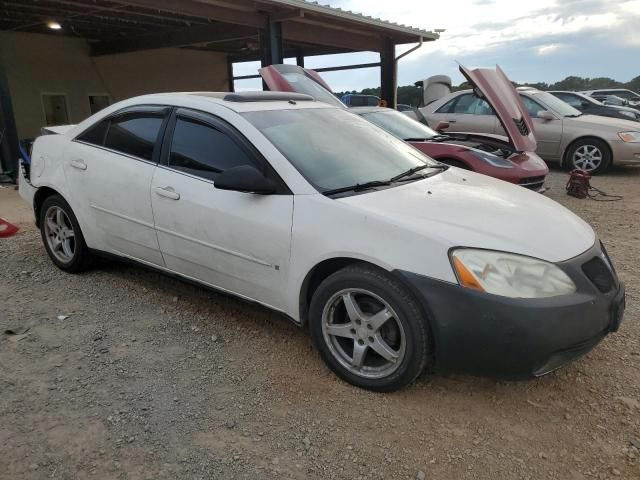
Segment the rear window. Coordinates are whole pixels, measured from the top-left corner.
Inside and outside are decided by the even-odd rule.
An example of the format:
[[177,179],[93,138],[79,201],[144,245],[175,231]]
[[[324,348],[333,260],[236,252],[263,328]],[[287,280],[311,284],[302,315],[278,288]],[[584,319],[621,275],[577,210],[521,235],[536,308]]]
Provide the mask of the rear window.
[[155,145],[162,123],[163,119],[160,115],[145,113],[131,113],[112,119],[105,140],[105,147],[123,153],[147,160],[152,160]]

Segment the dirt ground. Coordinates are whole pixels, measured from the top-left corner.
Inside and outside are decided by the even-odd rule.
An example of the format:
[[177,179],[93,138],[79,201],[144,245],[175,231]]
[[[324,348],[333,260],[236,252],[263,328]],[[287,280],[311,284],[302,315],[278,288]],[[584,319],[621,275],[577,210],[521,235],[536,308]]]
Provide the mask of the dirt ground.
[[[5,479],[408,479],[640,479],[640,277],[640,168],[621,168],[593,180],[596,187],[625,196],[622,201],[608,203],[568,198],[564,193],[565,172],[552,171],[549,195],[579,214],[597,229],[628,288],[628,310],[620,332],[609,337],[585,358],[541,379],[523,382],[503,382],[473,377],[424,375],[414,386],[396,394],[375,394],[357,389],[337,379],[322,363],[305,332],[272,312],[138,268],[111,263],[82,275],[66,275],[50,263],[28,211],[11,188],[0,188],[0,216],[16,222],[23,228],[17,236],[0,240],[0,478]],[[1,333],[14,328],[16,335]]]

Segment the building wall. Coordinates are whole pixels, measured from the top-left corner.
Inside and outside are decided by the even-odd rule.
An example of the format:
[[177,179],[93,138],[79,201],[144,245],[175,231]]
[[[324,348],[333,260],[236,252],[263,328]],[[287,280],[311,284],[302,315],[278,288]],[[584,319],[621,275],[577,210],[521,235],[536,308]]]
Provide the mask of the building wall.
[[19,138],[35,137],[45,122],[41,93],[66,94],[70,123],[77,123],[90,115],[89,95],[109,95],[113,102],[141,94],[168,91],[226,91],[228,83],[225,54],[182,49],[163,49],[97,57],[89,57],[89,46],[84,40],[61,36],[10,32],[0,32],[0,61],[7,77]]

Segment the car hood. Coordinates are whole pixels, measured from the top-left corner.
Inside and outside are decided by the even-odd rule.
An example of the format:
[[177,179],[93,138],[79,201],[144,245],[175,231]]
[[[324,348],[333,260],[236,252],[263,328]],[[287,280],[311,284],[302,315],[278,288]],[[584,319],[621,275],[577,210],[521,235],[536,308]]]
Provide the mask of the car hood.
[[582,253],[592,246],[596,239],[595,233],[587,223],[555,201],[521,187],[475,173],[451,167],[443,173],[401,186],[334,200],[394,227],[437,240],[448,248],[462,246],[510,252],[556,262],[563,261]]
[[640,127],[638,126],[638,122],[631,119],[628,120],[614,117],[607,117],[595,115],[584,114],[577,117],[564,117],[563,122],[570,122],[574,126],[580,128],[591,128],[595,130],[611,132],[616,133],[626,131],[640,131]]
[[536,151],[537,144],[534,134],[534,128],[533,123],[515,88],[498,65],[495,69],[480,68],[471,70],[461,65],[459,70],[472,85],[477,96],[484,99],[491,105],[515,149],[519,151]]
[[285,91],[301,93],[311,95],[315,100],[327,103],[333,106],[337,106],[343,108],[348,108],[333,93],[330,87],[324,81],[317,72],[294,65],[284,64],[273,64],[257,70],[270,91]]

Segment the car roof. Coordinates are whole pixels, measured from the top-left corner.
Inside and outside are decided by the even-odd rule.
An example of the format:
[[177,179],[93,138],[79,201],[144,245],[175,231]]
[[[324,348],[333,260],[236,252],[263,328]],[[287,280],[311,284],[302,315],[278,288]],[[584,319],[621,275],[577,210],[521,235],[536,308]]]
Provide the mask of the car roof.
[[372,106],[364,106],[360,107],[351,107],[347,110],[354,113],[359,114],[365,113],[378,112],[395,111],[395,110],[388,108],[384,107]]
[[559,90],[551,90],[547,92],[552,94],[557,93],[563,93],[576,95],[589,101],[594,101],[593,97],[589,96],[582,92],[573,91]]
[[223,106],[239,113],[252,111],[277,110],[307,108],[337,108],[321,102],[315,101],[311,96],[292,92],[250,91],[252,92],[178,92],[151,94],[131,98],[121,102],[122,106],[140,104],[162,104],[180,106],[184,103],[191,105],[195,102],[201,104],[203,108],[213,103]]

